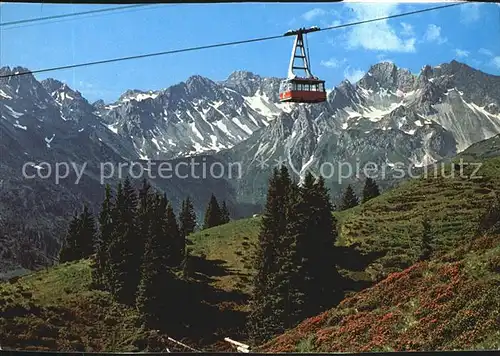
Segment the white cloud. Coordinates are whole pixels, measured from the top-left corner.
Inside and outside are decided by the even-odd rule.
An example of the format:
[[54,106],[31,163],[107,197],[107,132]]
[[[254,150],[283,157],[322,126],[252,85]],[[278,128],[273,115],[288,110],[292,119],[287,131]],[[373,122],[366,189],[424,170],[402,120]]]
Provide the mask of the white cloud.
[[447,38],[441,36],[441,27],[438,26],[434,24],[429,24],[426,32],[424,36],[424,39],[429,42],[435,42],[439,44],[443,44],[443,43],[447,42]]
[[83,81],[79,81],[77,82],[73,82],[72,88],[78,91],[85,97],[91,97],[95,99],[91,100],[96,100],[95,98],[102,99],[107,100],[105,99],[110,99],[117,96],[121,94],[118,90],[114,90],[97,86],[89,82]]
[[469,4],[463,4],[459,7],[461,7],[461,22],[464,23],[469,24],[475,22],[480,19],[480,10],[479,6],[482,4],[478,3],[471,3]]
[[484,48],[480,48],[478,52],[481,54],[488,56],[493,56],[493,55],[492,51],[489,50]]
[[330,27],[337,26],[341,25],[342,22],[339,20],[335,20],[333,21],[329,24],[328,24],[325,26],[323,27]]
[[469,56],[470,52],[465,50],[459,49],[455,49],[455,53],[457,57],[467,57]]
[[[387,20],[384,20],[375,22],[363,24],[352,28],[347,37],[347,48],[354,49],[360,48],[370,50],[400,52],[416,52],[415,45],[417,39],[411,38],[403,39],[399,37],[394,28],[389,24]],[[397,13],[398,4],[392,3],[373,3],[367,4],[349,3],[344,5],[351,9],[355,15],[352,21],[360,21],[392,15]]]
[[497,56],[492,59],[492,64],[498,68],[499,70],[500,68],[500,56]]
[[385,57],[387,56],[383,53],[378,55],[377,54],[377,58],[379,62],[386,62],[393,63],[395,62],[391,59]]
[[412,36],[414,35],[413,26],[410,24],[403,22],[401,22],[401,27],[402,25],[403,29],[401,33],[404,36]]
[[342,60],[338,60],[335,58],[329,58],[331,59],[324,61],[323,59],[320,63],[321,65],[326,67],[329,68],[338,68],[344,63],[347,61],[345,58]]
[[301,16],[307,21],[310,21],[317,17],[322,16],[326,14],[326,11],[322,9],[318,8],[314,8],[314,9],[308,11]]
[[350,81],[351,83],[355,83],[361,79],[364,75],[365,73],[366,72],[360,69],[351,69],[351,67],[349,66],[345,68],[344,73],[344,77]]

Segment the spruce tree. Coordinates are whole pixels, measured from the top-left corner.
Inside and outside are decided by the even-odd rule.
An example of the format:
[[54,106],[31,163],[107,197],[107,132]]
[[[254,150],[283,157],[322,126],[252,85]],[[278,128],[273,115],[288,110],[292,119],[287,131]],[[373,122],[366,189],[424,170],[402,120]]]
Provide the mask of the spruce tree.
[[432,248],[432,244],[433,240],[432,235],[432,230],[428,220],[424,220],[422,223],[422,228],[423,228],[421,240],[421,250],[419,258],[420,261],[428,260],[431,257],[433,249]]
[[93,215],[90,211],[87,205],[84,205],[83,212],[81,213],[79,218],[80,222],[77,243],[77,258],[80,259],[87,258],[93,255],[94,251],[94,246],[96,242],[97,236],[97,232],[95,220]]
[[87,205],[84,205],[83,211],[79,216],[75,211],[75,214],[70,222],[67,235],[66,240],[60,253],[60,261],[63,262],[73,261],[90,257],[94,251],[94,244],[96,240],[96,232],[95,221],[92,214],[89,210]]
[[[266,206],[261,221],[261,225],[254,260],[254,268],[256,272],[253,281],[250,305],[250,313],[248,319],[248,331],[251,341],[258,344],[284,331],[285,323],[284,317],[286,297],[279,290],[288,284],[284,274],[279,275],[278,271],[282,268],[277,262],[284,262],[280,254],[280,247],[287,242],[283,237],[286,233],[287,223],[287,207],[291,186],[291,179],[285,166],[279,170],[275,168],[269,181]],[[287,264],[284,268],[290,268]]]
[[349,184],[344,192],[340,206],[340,210],[344,210],[352,208],[358,205],[359,202],[350,184]]
[[[169,312],[179,307],[173,303],[173,295],[180,292],[176,288],[174,275],[168,266],[168,261],[171,260],[172,247],[170,239],[165,234],[162,224],[154,224],[146,242],[145,251],[141,268],[141,279],[138,288],[136,302],[136,306],[140,314],[142,320],[145,327],[150,328],[161,328],[167,321],[170,326],[173,321]],[[165,199],[158,195],[155,195],[154,202],[154,207],[153,220],[161,222],[166,220],[166,216]]]
[[478,226],[477,233],[480,234],[491,233],[496,234],[500,233],[500,198],[496,197],[494,201],[490,204],[480,218]]
[[[294,327],[302,318],[305,299],[304,286],[309,285],[307,282],[309,276],[306,272],[308,262],[305,254],[298,249],[308,247],[303,244],[306,233],[306,225],[309,212],[303,199],[301,192],[302,189],[295,184],[291,184],[287,196],[285,215],[287,220],[285,231],[278,240],[278,249],[276,263],[279,269],[271,278],[276,286],[276,292],[279,296],[278,300],[282,303],[281,308],[276,309],[281,312],[280,319],[284,330]],[[308,185],[308,177],[306,177],[304,184]]]
[[105,197],[101,206],[101,210],[99,216],[99,230],[97,242],[95,247],[96,251],[93,263],[92,275],[93,285],[97,288],[110,291],[110,275],[108,266],[109,262],[108,251],[113,232],[113,225],[112,214],[113,206],[111,188],[108,183],[105,188]]
[[224,224],[230,222],[230,214],[229,212],[225,201],[222,202],[221,211],[221,223]]
[[[144,247],[147,239],[150,233],[152,222],[153,216],[153,212],[154,196],[152,192],[152,188],[148,181],[144,179],[141,187],[138,193],[138,200],[137,223],[138,232],[137,239],[137,249],[135,253],[141,257],[141,260],[144,253]],[[142,265],[142,260],[138,262]]]
[[164,235],[168,240],[171,245],[170,259],[166,263],[171,267],[177,267],[181,265],[185,255],[186,244],[185,243],[185,237],[181,235],[176,218],[172,205],[169,202],[166,208],[165,215]]
[[138,230],[137,223],[137,198],[136,193],[127,176],[123,185],[119,184],[117,191],[116,200],[113,212],[114,231],[110,246],[110,264],[112,276],[112,293],[118,301],[128,304],[132,303],[135,299],[135,295],[140,276],[141,255],[136,252],[142,250],[142,241],[137,235]]
[[73,261],[78,259],[77,254],[77,244],[78,236],[80,229],[80,220],[78,215],[76,210],[69,224],[67,233],[62,247],[60,252],[59,261],[61,263]]
[[189,197],[187,197],[182,203],[181,211],[179,215],[180,231],[181,235],[185,238],[190,234],[194,232],[196,225],[196,215],[194,211],[194,207]]
[[367,178],[364,185],[362,203],[364,203],[380,195],[379,189],[377,184],[376,183],[372,178],[368,177]]
[[337,220],[332,216],[333,207],[331,203],[328,187],[327,189],[324,178],[320,176],[314,186],[314,194],[315,218],[311,217],[312,223],[312,229],[315,233],[317,244],[315,253],[312,254],[313,263],[311,275],[315,281],[316,287],[310,297],[310,301],[312,308],[309,312],[309,315],[315,315],[335,305],[342,297],[341,276],[337,269],[335,260],[336,254],[335,244],[337,239]]
[[292,282],[291,289],[294,293],[293,308],[294,316],[289,322],[293,325],[306,318],[317,314],[335,304],[337,300],[339,285],[339,277],[335,264],[335,248],[336,230],[335,221],[332,215],[333,208],[330,202],[330,198],[322,176],[316,181],[311,173],[307,173],[301,187],[297,189],[297,197],[293,199],[293,203],[290,208],[288,227],[288,236],[292,237],[292,250],[287,254],[294,255],[293,259],[296,266],[292,273]]
[[205,213],[203,229],[207,229],[221,224],[221,212],[220,207],[216,198],[214,194],[212,194]]

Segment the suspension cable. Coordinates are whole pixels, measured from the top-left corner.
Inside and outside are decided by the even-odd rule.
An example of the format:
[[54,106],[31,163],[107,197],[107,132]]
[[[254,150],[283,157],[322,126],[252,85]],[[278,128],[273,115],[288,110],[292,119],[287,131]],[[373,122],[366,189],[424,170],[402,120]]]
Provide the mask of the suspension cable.
[[37,18],[27,19],[18,20],[14,21],[0,23],[0,27],[16,25],[36,22],[64,18],[85,15],[101,13],[127,9],[131,8],[135,8],[149,6],[154,4],[134,4],[136,5],[121,6],[103,9],[99,9],[81,12],[77,12],[66,14],[56,15]]
[[[271,36],[245,40],[221,43],[166,51],[116,58],[68,65],[42,69],[32,71],[18,72],[12,74],[0,75],[0,78],[4,78],[47,72],[62,70],[101,64],[131,60],[164,55],[187,52],[205,49],[229,46],[254,42],[260,42],[284,37],[284,35],[278,35],[274,36]],[[461,2],[439,6],[403,13],[377,18],[327,27],[319,30],[316,32],[361,25],[372,22],[379,21],[421,13],[450,7],[465,4],[468,2]]]

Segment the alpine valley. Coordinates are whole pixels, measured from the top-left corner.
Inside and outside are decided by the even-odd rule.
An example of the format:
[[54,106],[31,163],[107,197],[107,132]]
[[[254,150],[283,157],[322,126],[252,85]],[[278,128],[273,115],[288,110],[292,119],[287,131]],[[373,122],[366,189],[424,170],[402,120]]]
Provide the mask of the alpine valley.
[[[384,167],[385,175],[375,178],[382,188],[393,186],[402,179],[395,179],[396,165],[418,168],[453,157],[470,146],[500,133],[500,77],[484,73],[460,62],[453,61],[433,67],[425,65],[417,75],[388,62],[374,64],[356,84],[345,80],[331,90],[325,103],[313,105],[280,103],[277,95],[281,78],[266,78],[244,71],[235,72],[220,83],[200,76],[193,76],[183,82],[159,91],[128,90],[114,103],[96,102],[91,104],[78,92],[56,79],[38,81],[32,74],[4,77],[29,70],[21,67],[0,69],[0,139],[0,272],[6,277],[50,263],[56,257],[68,219],[84,202],[97,211],[104,193],[100,176],[103,162],[119,163],[168,161],[174,166],[183,161],[186,172],[193,159],[199,166],[219,164],[215,174],[225,167],[221,179],[206,173],[203,177],[179,175],[166,179],[156,176],[150,182],[166,194],[177,209],[186,195],[192,198],[198,218],[202,219],[205,207],[212,193],[226,201],[234,217],[246,217],[261,211],[265,199],[269,174],[277,162],[285,163],[299,180],[307,170],[325,175],[332,195],[335,199],[345,185],[351,183],[359,191],[362,181],[359,172],[339,172],[339,162],[347,162],[362,168],[368,161]],[[65,178],[55,182],[56,162],[70,164]],[[23,166],[29,175],[39,172],[48,179],[23,177]],[[119,178],[116,171],[105,182],[114,186]]]

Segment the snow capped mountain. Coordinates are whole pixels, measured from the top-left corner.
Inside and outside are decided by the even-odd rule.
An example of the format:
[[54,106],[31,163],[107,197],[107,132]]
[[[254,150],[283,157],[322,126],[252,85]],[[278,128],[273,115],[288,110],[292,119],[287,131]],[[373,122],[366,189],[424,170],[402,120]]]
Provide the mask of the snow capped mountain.
[[350,183],[358,177],[357,172],[348,172],[339,165],[343,164],[363,168],[369,161],[381,167],[385,165],[389,171],[396,165],[408,167],[421,167],[454,155],[474,143],[491,137],[500,132],[500,116],[498,112],[500,77],[488,75],[460,63],[453,61],[437,67],[424,66],[419,74],[415,75],[390,63],[380,63],[372,66],[362,79],[356,84],[344,81],[329,94],[327,102],[316,105],[297,105],[287,112],[283,112],[264,130],[259,131],[229,151],[221,153],[227,159],[240,162],[246,167],[245,178],[236,182],[241,200],[258,201],[262,199],[257,193],[266,182],[268,171],[261,169],[265,161],[270,166],[283,160],[297,176],[302,176],[307,169],[330,177],[330,186],[335,193],[340,187],[339,183]]
[[[358,173],[341,164],[363,168],[368,161],[385,167],[393,174],[398,164],[420,167],[454,155],[475,143],[500,133],[500,77],[487,74],[455,61],[433,67],[425,65],[417,75],[390,63],[376,63],[356,84],[345,80],[328,93],[327,102],[315,105],[279,103],[279,78],[265,78],[246,71],[235,72],[219,83],[198,75],[165,89],[153,91],[128,90],[113,103],[105,103],[101,100],[91,104],[79,93],[60,81],[49,79],[39,82],[31,74],[0,79],[0,173],[3,180],[0,189],[0,217],[27,216],[33,224],[50,221],[85,200],[98,205],[102,188],[98,181],[99,162],[135,161],[140,159],[163,160],[182,160],[189,156],[208,155],[212,161],[239,162],[244,172],[238,179],[194,181],[180,180],[157,181],[158,185],[177,201],[196,191],[196,210],[203,211],[205,194],[215,191],[235,204],[263,204],[270,169],[277,164],[286,164],[298,178],[308,170],[325,175],[334,196],[345,183],[356,181]],[[83,185],[54,185],[53,181],[23,179],[20,172],[24,161],[73,162],[80,165],[89,164]],[[14,74],[28,69],[0,67],[0,75]],[[33,165],[32,171],[42,169]]]
[[258,77],[246,72],[235,72],[225,82],[217,83],[200,76],[192,76],[186,81],[163,90],[152,92],[143,92],[138,90],[128,91],[121,96],[118,101],[109,105],[100,105],[96,108],[109,129],[134,146],[138,155],[144,159],[166,159],[194,154],[215,152],[229,148],[246,139],[257,130],[267,126],[272,119],[282,111],[282,105],[275,103],[277,94],[273,92],[279,85],[279,79]]

